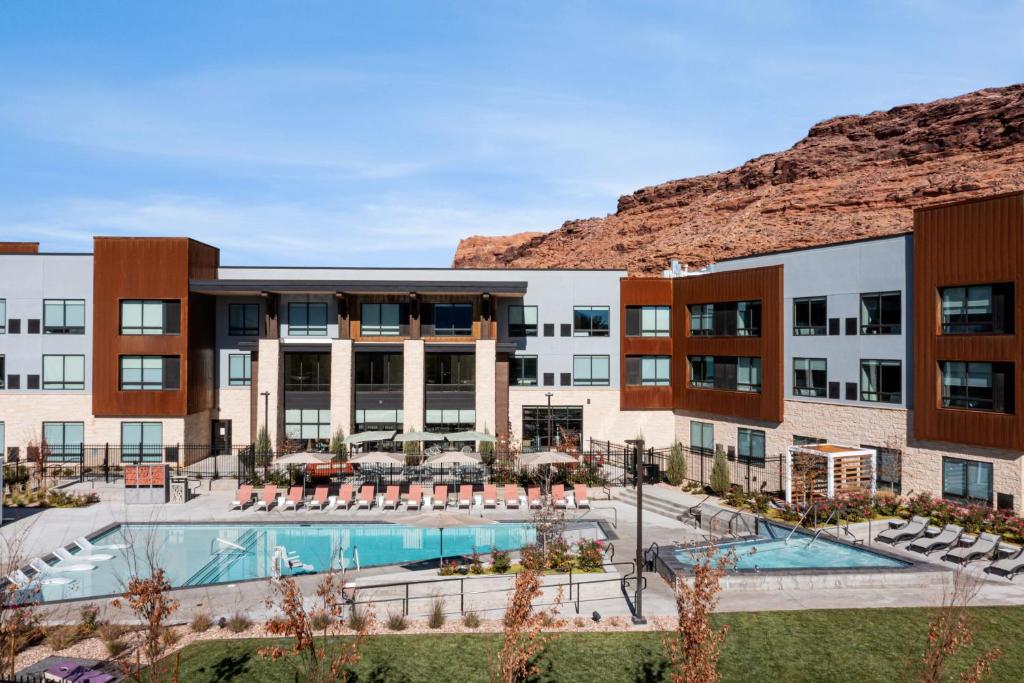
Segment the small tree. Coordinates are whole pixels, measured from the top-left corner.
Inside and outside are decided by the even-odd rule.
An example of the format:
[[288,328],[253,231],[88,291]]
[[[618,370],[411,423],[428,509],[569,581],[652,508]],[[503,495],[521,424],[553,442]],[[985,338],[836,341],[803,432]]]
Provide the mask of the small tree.
[[[164,634],[167,629],[167,623],[179,606],[179,602],[169,596],[172,587],[163,569],[158,567],[153,569],[151,578],[131,577],[122,596],[112,601],[113,606],[119,608],[123,605],[127,606],[143,624],[142,639],[142,650],[145,655],[149,671],[148,680],[153,681],[162,680],[163,674],[160,659],[166,647]],[[142,679],[141,668],[137,665],[133,668],[129,663],[125,668],[127,673],[141,683]]]
[[254,445],[254,451],[257,457],[257,463],[262,465],[270,461],[273,455],[273,451],[267,425],[264,424],[258,431],[256,442]]
[[[19,590],[13,582],[7,581],[0,589],[0,679],[7,673],[13,681],[16,670],[16,655],[40,635],[40,616],[38,612],[39,597],[39,587],[35,585]],[[24,545],[32,526],[31,521],[28,526],[7,536],[0,536],[0,571],[4,577],[19,569],[25,561]]]
[[[491,441],[481,441],[478,446],[482,462],[489,466],[494,464],[495,443]],[[485,423],[484,430],[484,434],[490,434],[488,426]]]
[[793,492],[798,495],[802,503],[807,504],[812,498],[816,489],[827,489],[827,475],[828,471],[826,458],[811,452],[801,449],[796,449],[791,456],[791,477]]
[[718,495],[723,495],[731,489],[731,478],[728,461],[724,449],[720,446],[718,446],[714,457],[710,480],[711,489]]
[[566,525],[564,508],[557,508],[552,505],[544,505],[539,508],[534,509],[532,513],[532,520],[536,533],[537,541],[546,559],[549,547],[554,540],[561,537]]
[[345,436],[343,429],[339,428],[333,433],[329,449],[336,459],[340,461],[344,461],[347,451],[347,447],[344,442]]
[[671,447],[669,457],[667,469],[667,478],[669,483],[674,486],[680,486],[686,478],[687,470],[687,465],[682,444],[676,441]]
[[533,601],[541,595],[540,581],[538,573],[535,568],[525,568],[516,576],[514,592],[510,597],[504,620],[504,639],[496,660],[491,667],[492,680],[498,683],[518,683],[530,679],[540,672],[535,661],[543,651],[547,641],[541,630],[544,623],[551,616],[543,612],[533,612]]

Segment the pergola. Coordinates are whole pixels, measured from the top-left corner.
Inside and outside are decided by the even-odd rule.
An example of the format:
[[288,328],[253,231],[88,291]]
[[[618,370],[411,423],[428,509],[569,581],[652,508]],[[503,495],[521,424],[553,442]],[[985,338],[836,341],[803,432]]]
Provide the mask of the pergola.
[[801,497],[805,492],[804,487],[810,488],[808,497],[822,496],[833,498],[838,494],[861,490],[869,490],[872,496],[876,493],[877,455],[876,449],[855,447],[827,443],[789,446],[786,455],[786,466],[785,497],[787,503],[792,503],[794,494]]

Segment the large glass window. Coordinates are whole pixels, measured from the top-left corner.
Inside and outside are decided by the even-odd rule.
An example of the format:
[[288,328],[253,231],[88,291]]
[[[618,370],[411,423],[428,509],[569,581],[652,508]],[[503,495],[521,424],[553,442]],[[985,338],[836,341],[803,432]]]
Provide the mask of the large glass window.
[[626,384],[642,386],[670,386],[670,356],[626,356]]
[[886,488],[896,493],[901,493],[902,457],[902,453],[899,449],[862,444],[862,448],[874,449],[877,455],[876,466],[876,479],[879,489]]
[[327,336],[327,304],[318,302],[293,302],[288,304],[288,336]]
[[901,361],[893,360],[861,360],[861,377],[860,400],[867,401],[893,403],[902,403],[902,368]]
[[696,304],[690,306],[690,336],[760,336],[761,316],[761,300]]
[[404,414],[402,409],[356,409],[354,413],[355,432],[372,431],[401,430],[403,426]]
[[827,393],[827,359],[793,358],[793,392],[794,396],[815,397],[825,397]]
[[285,409],[285,435],[287,439],[305,441],[327,441],[331,438],[330,419],[330,409]]
[[956,287],[948,287],[940,289],[942,328],[943,334],[983,334],[987,333],[1002,334],[1013,332],[1014,291],[1012,283],[1003,283]]
[[42,422],[42,437],[49,452],[49,459],[60,461],[72,459],[76,460],[82,455],[82,445],[84,441],[84,422]]
[[425,382],[429,391],[444,390],[471,391],[475,385],[475,353],[457,353],[429,352],[425,355]]
[[713,356],[689,356],[690,376],[690,386],[697,388],[714,388],[715,360]]
[[81,390],[85,388],[85,355],[43,355],[43,390]]
[[251,386],[251,363],[249,354],[229,354],[229,386]]
[[739,461],[764,461],[765,457],[765,432],[761,430],[756,430],[745,428],[738,428],[738,444],[737,453]]
[[670,306],[626,306],[626,336],[652,337],[665,337],[670,336]]
[[121,422],[121,453],[122,461],[129,462],[162,462],[163,456],[162,422]]
[[400,336],[403,314],[403,305],[396,303],[362,303],[360,309],[361,320],[360,325],[360,335],[365,336]]
[[942,407],[1013,413],[1013,364],[1003,363],[945,361],[940,363],[940,369],[942,376]]
[[47,299],[44,302],[44,311],[43,330],[44,334],[85,334],[85,300]]
[[233,303],[229,305],[229,336],[258,336],[260,332],[260,306],[256,303]]
[[710,455],[714,453],[714,424],[696,421],[690,421],[690,448],[695,452],[704,455]]
[[757,393],[761,391],[761,359],[757,357],[713,356],[689,356],[688,361],[690,369],[690,386],[696,388],[731,390]]
[[469,303],[436,303],[428,306],[424,316],[422,334],[426,336],[472,336],[473,312],[473,305]]
[[510,359],[510,364],[511,374],[510,383],[515,386],[536,386],[538,382],[538,363],[537,356],[522,356],[516,355]]
[[574,336],[608,337],[610,328],[610,307],[589,306],[591,307],[574,306],[573,329]]
[[690,332],[691,336],[709,336],[714,335],[714,304],[694,304],[689,307],[690,311]]
[[295,352],[297,353],[285,353],[285,391],[310,392],[325,392],[330,390],[331,362],[331,354],[325,353]]
[[180,358],[176,356],[120,356],[120,389],[125,391],[144,390],[175,390],[180,388]]
[[5,356],[0,355],[0,390],[5,389],[6,387],[6,377]]
[[476,424],[475,409],[425,409],[424,414],[424,426],[426,431],[438,433],[448,433],[475,430]]
[[[736,390],[741,391],[757,393],[761,392],[761,359],[754,357],[740,357],[736,359],[737,374],[736,375]],[[716,372],[723,367],[728,367],[728,365],[719,363]]]
[[992,504],[992,492],[993,470],[992,463],[966,460],[957,458],[943,457],[943,498],[960,502]]
[[574,355],[573,360],[573,385],[578,386],[608,386],[610,382],[610,361],[608,355]]
[[560,442],[563,434],[576,436],[581,444],[583,443],[583,406],[523,406],[523,449],[535,450],[557,446]]
[[861,294],[860,316],[861,334],[868,335],[893,334],[901,334],[901,327],[902,313],[900,292]]
[[825,335],[827,331],[827,297],[822,297],[793,299],[793,334],[797,336],[816,335]]
[[175,300],[122,300],[120,310],[122,335],[173,335],[180,334],[180,302]]
[[356,390],[362,392],[402,392],[404,384],[404,361],[403,354],[392,352],[360,352],[355,353],[355,374]]
[[535,337],[538,333],[538,306],[510,305],[508,308],[508,335],[511,337]]
[[0,334],[5,334],[7,330],[6,305],[6,299],[0,299]]

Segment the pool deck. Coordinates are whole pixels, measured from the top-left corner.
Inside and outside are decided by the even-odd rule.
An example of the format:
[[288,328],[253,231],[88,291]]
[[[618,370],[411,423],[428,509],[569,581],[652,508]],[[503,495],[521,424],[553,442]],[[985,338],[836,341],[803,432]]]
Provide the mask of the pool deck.
[[[47,555],[60,546],[118,523],[168,523],[231,522],[236,523],[381,522],[400,523],[412,513],[367,511],[230,511],[228,507],[236,490],[233,482],[225,479],[199,489],[197,497],[183,505],[125,505],[120,486],[97,484],[101,502],[83,509],[49,509],[3,526],[0,535],[6,542],[0,548],[0,559],[6,564],[11,540],[21,544],[19,555],[26,559]],[[718,609],[722,611],[758,611],[808,609],[909,607],[938,605],[953,574],[953,566],[936,555],[930,557],[885,545],[885,550],[928,567],[930,579],[914,586],[860,587],[854,582],[831,582],[842,587],[817,588],[813,590],[781,588],[722,590]],[[182,604],[182,619],[198,608],[220,616],[243,610],[260,619],[271,584],[263,580],[175,591]],[[636,554],[636,508],[613,492],[611,500],[603,500],[599,490],[591,491],[593,511],[568,511],[567,519],[602,521],[614,528],[615,561],[629,560]],[[1012,581],[980,572],[985,563],[975,562],[965,570],[980,583],[973,605],[1024,605],[1024,576]],[[645,509],[643,542],[645,547],[654,541],[663,546],[700,540],[704,536],[687,523]],[[631,612],[615,581],[589,587],[581,596],[584,615],[595,609],[606,615],[625,616]],[[438,578],[436,570],[392,567],[362,570],[356,579],[357,585],[399,581],[432,581]],[[645,615],[673,615],[675,610],[671,586],[651,571],[643,600]],[[663,485],[646,488],[652,502],[669,503],[684,508],[704,500]],[[496,510],[475,508],[466,514],[494,520],[529,521],[532,515],[525,511],[509,511],[500,506]],[[472,597],[471,609],[482,612],[504,609],[507,593],[496,594]],[[868,523],[850,525],[851,532],[871,548]],[[299,583],[311,592],[319,577],[306,576]],[[457,592],[445,598],[450,610],[459,611]],[[454,590],[456,579],[448,586],[422,586],[419,590]],[[575,615],[575,605],[563,604],[559,611],[567,615]],[[885,522],[870,524],[871,536],[885,528]],[[75,614],[80,603],[67,603],[64,613]],[[467,577],[464,584],[483,586],[484,581]],[[94,490],[89,484],[71,488]],[[387,607],[377,611],[386,615]]]

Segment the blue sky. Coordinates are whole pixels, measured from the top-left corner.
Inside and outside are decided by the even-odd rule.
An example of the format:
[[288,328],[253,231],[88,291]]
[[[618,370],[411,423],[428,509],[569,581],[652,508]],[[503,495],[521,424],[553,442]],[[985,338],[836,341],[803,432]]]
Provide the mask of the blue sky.
[[753,156],[789,147],[815,122],[837,114],[861,113],[1024,80],[1024,4],[1017,2],[521,2],[286,2],[178,0],[171,2],[4,0],[0,13],[0,240],[39,240],[47,251],[89,251],[92,235],[185,234],[221,247],[224,264],[446,266],[460,236],[554,229],[565,220],[613,213],[618,196],[652,183],[734,167]]

